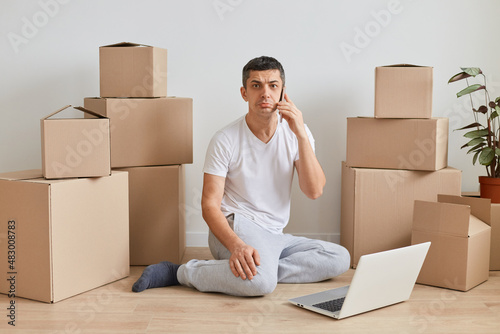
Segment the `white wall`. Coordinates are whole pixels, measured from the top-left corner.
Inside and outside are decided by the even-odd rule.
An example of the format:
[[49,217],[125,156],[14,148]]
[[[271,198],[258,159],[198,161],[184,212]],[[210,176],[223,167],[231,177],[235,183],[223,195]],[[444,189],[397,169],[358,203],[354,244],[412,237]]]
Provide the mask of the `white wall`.
[[[63,0],[4,0],[0,3],[1,29],[0,134],[0,172],[36,168],[41,165],[39,119],[66,104],[82,105],[84,97],[99,95],[98,66],[98,46],[128,41],[168,48],[168,94],[194,98],[194,163],[186,168],[187,185],[186,192],[188,245],[205,245],[207,229],[201,217],[200,204],[203,160],[207,143],[216,130],[246,112],[246,106],[239,94],[242,67],[252,57],[271,54],[285,66],[289,96],[301,110],[316,139],[317,153],[328,180],[324,195],[316,201],[309,200],[294,187],[292,217],[288,232],[313,235],[326,239],[337,240],[340,226],[340,162],[345,158],[346,116],[373,115],[374,66],[402,63],[434,66],[434,100],[433,115],[450,117],[450,128],[455,129],[473,120],[461,101],[454,98],[461,84],[447,85],[447,80],[463,66],[479,66],[490,75],[489,89],[500,95],[500,46],[496,37],[500,29],[500,1],[364,0],[357,1],[295,0],[169,0],[143,1],[121,0],[105,1]],[[483,167],[471,167],[471,158],[458,148],[465,142],[461,132],[450,132],[449,165],[463,170],[463,191],[477,190],[477,176],[484,173]],[[347,45],[351,45],[350,54],[341,52]]]

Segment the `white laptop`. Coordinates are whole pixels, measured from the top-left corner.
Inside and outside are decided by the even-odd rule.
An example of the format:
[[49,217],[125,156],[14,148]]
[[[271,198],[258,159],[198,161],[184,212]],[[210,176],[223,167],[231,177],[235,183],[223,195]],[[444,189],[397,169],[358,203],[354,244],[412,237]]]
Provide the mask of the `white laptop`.
[[410,296],[431,243],[427,242],[410,246],[382,252],[361,256],[350,285],[288,300],[297,306],[338,319],[344,318],[390,305],[408,300]]

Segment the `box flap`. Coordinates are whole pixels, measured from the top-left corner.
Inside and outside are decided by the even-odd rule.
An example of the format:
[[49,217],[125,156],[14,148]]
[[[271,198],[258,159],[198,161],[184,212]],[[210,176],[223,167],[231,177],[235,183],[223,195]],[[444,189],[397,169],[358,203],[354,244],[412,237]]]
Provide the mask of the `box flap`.
[[469,231],[469,236],[471,237],[482,232],[487,230],[491,228],[484,222],[473,215],[470,216]]
[[0,179],[13,181],[18,180],[25,180],[41,178],[42,177],[42,173],[41,169],[34,169],[32,170],[27,170],[11,172],[3,173],[0,174]]
[[450,195],[438,194],[438,202],[447,203],[452,203],[456,204],[469,205],[471,208],[471,214],[486,224],[491,225],[491,199],[483,198],[466,197]]
[[414,212],[412,229],[420,231],[443,234],[454,236],[467,238],[469,234],[470,212],[470,207],[466,205],[444,203],[415,200],[414,205]]
[[72,106],[70,105],[66,105],[68,106],[63,107],[56,111],[50,114],[43,118],[41,119],[44,120],[51,117],[60,112]]
[[143,44],[140,44],[128,42],[121,42],[119,43],[102,46],[100,47],[151,47],[151,46]]
[[98,118],[106,118],[106,117],[100,114],[85,108],[80,106],[76,107],[73,108],[76,109],[88,114],[89,114]]
[[[78,107],[72,107],[85,113],[89,114],[98,118],[106,118],[106,117],[95,112],[84,108],[80,106]],[[68,108],[72,106],[70,105],[68,105],[64,107],[46,116],[47,117],[42,118],[42,120],[45,120]]]

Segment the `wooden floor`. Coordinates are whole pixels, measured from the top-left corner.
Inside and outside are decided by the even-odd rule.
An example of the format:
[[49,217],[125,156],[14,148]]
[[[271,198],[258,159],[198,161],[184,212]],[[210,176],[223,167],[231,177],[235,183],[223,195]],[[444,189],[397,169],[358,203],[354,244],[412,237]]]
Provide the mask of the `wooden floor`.
[[[264,297],[250,298],[240,298],[212,293],[203,293],[181,286],[148,290],[141,293],[131,293],[131,286],[140,275],[144,267],[131,267],[131,275],[127,278],[54,304],[47,304],[16,297],[17,308],[15,329],[8,325],[7,310],[9,299],[6,295],[0,295],[0,333],[147,333],[362,333],[448,333],[452,334],[463,333],[500,334],[500,272],[491,272],[489,280],[466,293],[420,285],[416,285],[409,301],[342,320],[335,320],[297,307],[286,302],[289,298],[349,284],[353,274],[353,269],[333,280],[312,284],[280,284],[273,293]],[[206,248],[189,248],[183,262],[192,258],[207,259],[211,256]]]

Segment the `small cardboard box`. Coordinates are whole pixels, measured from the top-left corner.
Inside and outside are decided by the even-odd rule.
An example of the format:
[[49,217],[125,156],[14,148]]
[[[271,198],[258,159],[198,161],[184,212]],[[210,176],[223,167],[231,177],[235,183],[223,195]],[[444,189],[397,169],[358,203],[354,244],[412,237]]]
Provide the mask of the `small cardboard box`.
[[10,282],[4,279],[0,280],[0,292],[6,294],[13,290],[16,296],[50,303],[59,301],[117,280],[129,275],[128,177],[126,172],[113,172],[111,176],[99,178],[81,178],[50,180],[43,179],[40,170],[32,170],[0,174],[0,219],[3,223],[0,227],[1,244],[0,251],[1,261],[0,270],[10,277],[14,276],[14,280]]
[[167,50],[160,48],[146,45],[124,42],[111,45],[103,46],[99,47],[100,84],[100,97],[163,97],[167,96]]
[[[464,291],[466,291],[489,279],[489,262],[491,229],[488,225],[490,218],[490,201],[485,199],[474,199],[457,196],[438,196],[438,202],[415,201],[412,234],[412,244],[431,241],[431,247],[416,282],[418,283]],[[479,214],[482,220],[475,216],[474,213]]]
[[448,148],[448,118],[418,119],[382,119],[359,117],[347,118],[347,142],[346,161],[348,166],[354,167],[399,169],[433,171],[441,169],[447,166]]
[[169,97],[168,98],[134,99],[84,98],[84,107],[110,118],[111,134],[111,168],[163,165],[185,164],[193,162],[193,102],[191,98]]
[[185,216],[184,212],[185,196],[184,167],[180,165],[170,166],[140,167],[121,169],[129,172],[130,230],[130,265],[149,265],[164,261],[179,263],[182,259],[186,247],[185,238]]
[[95,117],[94,119],[76,118],[51,118],[71,106],[68,105],[53,113],[41,119],[42,167],[42,173],[44,177],[48,179],[82,177],[93,177],[108,176],[111,174],[110,154],[110,122],[108,118],[81,107],[75,107],[73,108]]
[[[491,231],[490,261],[490,271],[496,271],[500,270],[500,204],[495,203],[491,203],[491,219],[490,223]],[[461,196],[468,197],[480,197],[480,192],[468,192],[470,193],[463,192]]]
[[375,118],[431,118],[432,114],[433,67],[411,65],[407,64],[401,64],[399,65],[381,66],[375,68]]
[[383,251],[411,245],[411,232],[413,216],[413,204],[416,199],[431,201],[435,201],[438,194],[446,194],[459,195],[461,190],[461,171],[450,167],[433,172],[379,169],[351,168],[347,166],[344,161],[342,166],[341,207],[341,243],[351,253],[351,266],[356,267],[361,255]]

